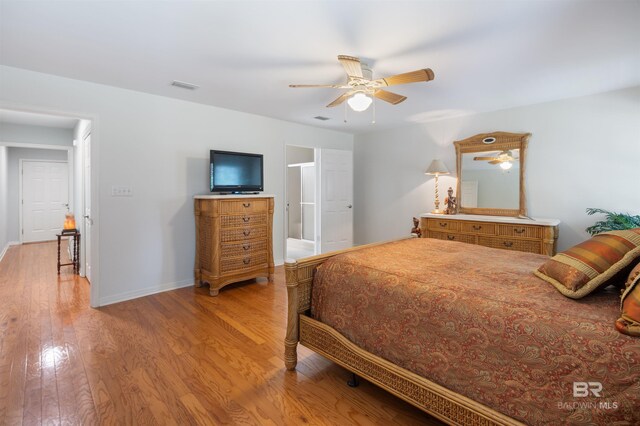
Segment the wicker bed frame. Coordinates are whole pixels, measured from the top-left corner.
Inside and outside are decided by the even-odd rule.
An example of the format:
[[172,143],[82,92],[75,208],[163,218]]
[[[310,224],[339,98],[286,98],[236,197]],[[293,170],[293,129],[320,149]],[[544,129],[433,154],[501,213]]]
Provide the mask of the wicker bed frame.
[[327,358],[439,419],[449,424],[458,425],[522,425],[522,423],[457,393],[451,391],[443,387],[358,347],[331,327],[312,318],[308,315],[311,305],[311,293],[314,269],[329,258],[344,253],[381,244],[377,243],[329,253],[285,263],[286,281],[288,296],[288,321],[285,342],[285,365],[288,370],[295,370],[297,362],[297,345],[300,343]]

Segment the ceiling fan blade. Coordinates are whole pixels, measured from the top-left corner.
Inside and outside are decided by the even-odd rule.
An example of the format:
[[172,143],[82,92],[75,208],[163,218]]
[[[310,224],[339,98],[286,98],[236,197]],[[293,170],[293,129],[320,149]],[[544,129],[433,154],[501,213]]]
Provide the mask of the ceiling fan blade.
[[405,84],[419,82],[426,82],[434,79],[434,72],[428,68],[410,72],[396,75],[388,77],[375,80],[379,84],[384,86],[388,86]]
[[503,160],[497,159],[498,160],[489,161],[489,164],[496,165],[494,164],[499,164],[504,162]]
[[350,77],[363,78],[362,69],[361,64],[359,58],[349,56],[345,55],[339,55],[338,59],[344,68],[346,73]]
[[392,104],[395,105],[400,103],[407,99],[406,96],[399,95],[395,93],[379,89],[374,92],[373,96],[377,98]]
[[484,157],[480,156],[478,157],[474,157],[474,160],[477,161],[494,161],[499,159],[496,157]]
[[327,107],[334,107],[341,104],[347,100],[353,93],[352,91],[344,93],[337,98],[329,104],[328,103]]
[[294,88],[336,88],[341,89],[346,88],[350,88],[350,86],[338,85],[323,85],[303,84],[290,84],[289,87]]

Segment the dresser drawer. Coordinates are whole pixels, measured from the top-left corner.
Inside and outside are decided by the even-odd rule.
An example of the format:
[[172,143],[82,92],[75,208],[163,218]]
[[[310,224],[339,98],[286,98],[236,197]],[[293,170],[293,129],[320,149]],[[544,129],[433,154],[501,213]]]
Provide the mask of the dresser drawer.
[[524,238],[541,239],[543,236],[543,228],[539,226],[521,225],[498,225],[498,235],[502,236],[506,236]]
[[427,227],[429,230],[442,231],[458,231],[460,228],[460,223],[454,220],[438,219],[427,219]]
[[539,241],[521,240],[517,238],[491,237],[486,237],[482,236],[478,238],[478,244],[484,246],[495,248],[505,249],[533,253],[541,253],[541,242]]
[[266,250],[258,252],[254,252],[254,253],[236,257],[221,257],[220,262],[220,269],[221,273],[225,273],[260,266],[267,264],[268,255]]
[[466,243],[475,244],[477,238],[473,235],[468,235],[455,233],[437,232],[430,232],[428,233],[428,237],[438,239],[452,241],[456,241]]
[[220,238],[223,243],[235,241],[243,241],[255,239],[266,239],[267,235],[267,226],[255,227],[247,226],[240,228],[229,228],[220,230]]
[[496,226],[494,223],[478,222],[461,222],[460,224],[461,228],[461,232],[477,234],[488,235],[496,235]]
[[247,213],[268,212],[268,199],[260,199],[249,198],[241,200],[220,200],[220,215],[231,214],[239,214]]
[[223,215],[220,219],[220,223],[222,228],[230,228],[252,226],[250,227],[259,226],[265,226],[268,221],[268,213],[248,214],[236,215]]
[[259,239],[257,240],[250,240],[242,242],[226,243],[222,244],[221,252],[221,256],[224,258],[240,256],[251,255],[264,251],[267,251],[267,239]]

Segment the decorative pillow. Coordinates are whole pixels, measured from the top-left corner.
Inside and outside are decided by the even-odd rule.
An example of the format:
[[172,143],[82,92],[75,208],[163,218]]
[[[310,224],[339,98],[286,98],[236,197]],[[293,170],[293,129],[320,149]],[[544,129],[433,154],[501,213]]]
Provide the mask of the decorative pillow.
[[615,325],[617,330],[624,334],[637,337],[640,337],[640,264],[633,269],[637,271],[633,280],[623,293],[621,304],[621,317],[616,321]]
[[628,288],[639,275],[640,277],[640,261],[631,271],[625,284],[625,288]]
[[565,296],[576,299],[584,297],[597,289],[617,280],[623,281],[622,273],[626,275],[636,259],[640,258],[640,228],[630,229],[631,230],[612,231],[599,234],[586,241],[558,254],[546,262],[536,271],[535,275],[552,284]]

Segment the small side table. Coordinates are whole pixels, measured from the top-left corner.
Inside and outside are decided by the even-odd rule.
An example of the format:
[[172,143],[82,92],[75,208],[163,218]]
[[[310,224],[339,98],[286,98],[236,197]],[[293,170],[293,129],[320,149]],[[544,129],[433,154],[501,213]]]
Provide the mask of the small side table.
[[[76,229],[71,230],[64,230],[60,233],[56,234],[57,238],[57,270],[58,276],[60,273],[60,268],[63,266],[73,266],[73,270],[74,274],[78,274],[80,267],[79,258],[80,236],[81,238],[80,232]],[[68,263],[61,263],[60,259],[61,249],[61,241],[62,237],[70,237],[74,237],[74,244],[72,252],[72,262]]]

